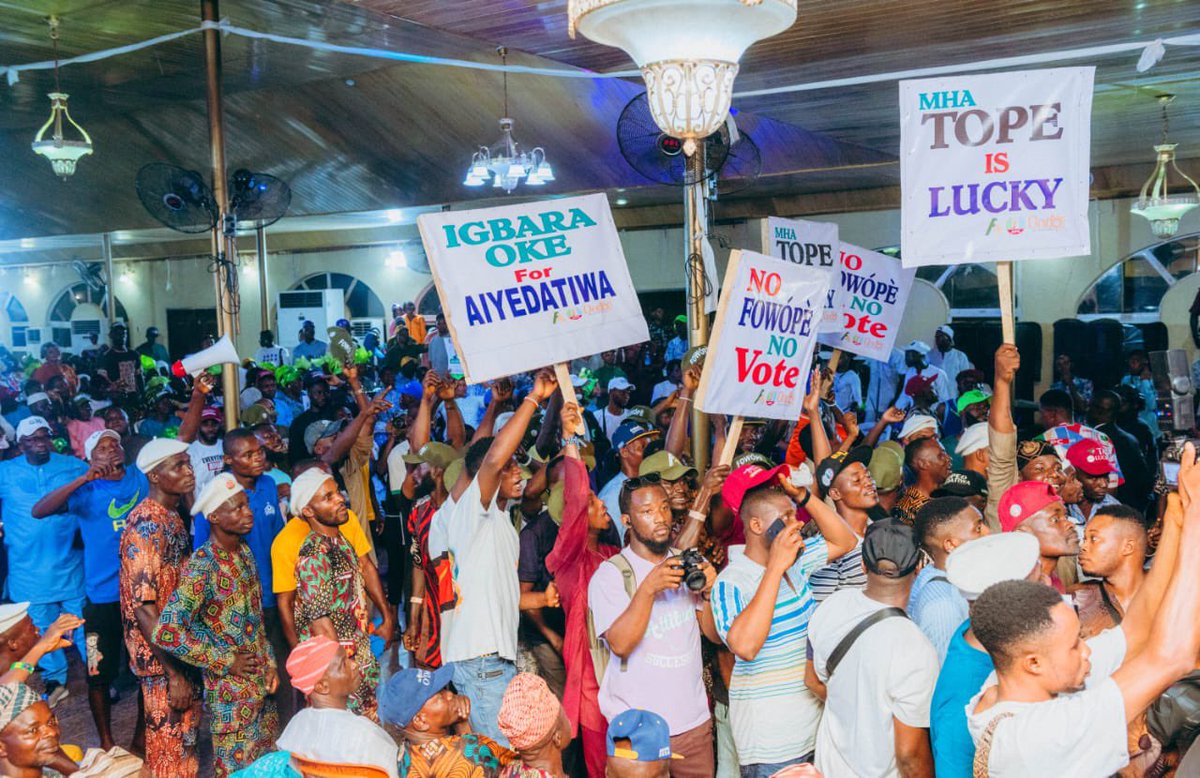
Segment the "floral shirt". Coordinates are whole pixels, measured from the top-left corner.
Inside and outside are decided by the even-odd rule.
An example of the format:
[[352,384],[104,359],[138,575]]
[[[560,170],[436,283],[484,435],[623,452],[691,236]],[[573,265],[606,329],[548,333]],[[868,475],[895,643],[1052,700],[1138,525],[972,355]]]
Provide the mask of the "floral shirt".
[[399,773],[408,778],[496,778],[502,767],[516,758],[515,753],[504,748],[483,735],[471,733],[459,736],[449,735],[422,745],[401,743],[399,762]]
[[160,610],[164,608],[178,585],[181,571],[188,558],[191,545],[188,532],[177,512],[166,508],[148,497],[138,504],[128,515],[126,528],[121,538],[119,584],[120,606],[126,646],[129,652],[131,670],[140,677],[165,675],[165,671],[137,624],[135,611],[144,602],[154,602]]

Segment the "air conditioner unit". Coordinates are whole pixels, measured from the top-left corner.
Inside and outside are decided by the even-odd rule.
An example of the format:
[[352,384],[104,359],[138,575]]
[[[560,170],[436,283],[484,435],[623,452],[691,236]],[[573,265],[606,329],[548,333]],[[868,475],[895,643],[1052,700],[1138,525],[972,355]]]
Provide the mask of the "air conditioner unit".
[[351,320],[352,333],[357,342],[361,344],[368,333],[373,329],[378,332],[380,343],[385,342],[387,338],[385,322],[382,318],[357,318]]
[[295,290],[280,292],[277,298],[277,312],[276,341],[277,345],[293,350],[299,342],[299,332],[305,321],[312,321],[315,327],[317,340],[327,340],[327,328],[334,325],[338,319],[345,317],[345,303],[343,289],[325,289],[323,290]]

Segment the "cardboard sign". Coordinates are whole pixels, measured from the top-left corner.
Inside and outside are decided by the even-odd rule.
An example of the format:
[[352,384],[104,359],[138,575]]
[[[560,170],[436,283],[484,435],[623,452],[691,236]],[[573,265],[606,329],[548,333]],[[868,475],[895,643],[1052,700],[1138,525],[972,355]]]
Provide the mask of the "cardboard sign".
[[800,412],[812,364],[812,357],[829,281],[826,275],[761,254],[735,250],[731,255],[695,403],[705,412],[794,420]]
[[763,221],[763,248],[765,253],[783,260],[831,275],[830,287],[820,328],[821,333],[838,331],[840,318],[834,308],[834,296],[836,285],[831,278],[838,265],[840,243],[837,224],[770,217]]
[[1077,256],[1091,253],[1088,214],[1091,110],[1094,68],[1082,67],[901,81],[900,86],[902,222],[901,255],[905,267]]
[[481,210],[429,213],[418,216],[418,224],[447,324],[468,383],[477,383],[649,340],[648,331],[605,195],[597,195],[541,201]]
[[840,246],[838,271],[833,279],[830,293],[833,303],[829,311],[834,319],[832,326],[822,328],[819,340],[822,344],[868,358],[886,361],[891,353],[916,270],[903,268],[897,259],[842,242]]

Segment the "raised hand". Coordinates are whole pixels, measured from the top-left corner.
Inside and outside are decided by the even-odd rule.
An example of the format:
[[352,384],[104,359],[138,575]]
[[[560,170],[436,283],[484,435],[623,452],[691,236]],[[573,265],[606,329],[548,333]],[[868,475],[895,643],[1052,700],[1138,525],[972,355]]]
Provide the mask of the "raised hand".
[[1014,344],[1002,344],[995,353],[995,380],[1010,383],[1015,379],[1015,375],[1020,367],[1020,353]]
[[543,368],[538,371],[534,380],[534,385],[530,393],[536,401],[540,403],[549,397],[558,387],[557,379],[553,371],[547,368]]

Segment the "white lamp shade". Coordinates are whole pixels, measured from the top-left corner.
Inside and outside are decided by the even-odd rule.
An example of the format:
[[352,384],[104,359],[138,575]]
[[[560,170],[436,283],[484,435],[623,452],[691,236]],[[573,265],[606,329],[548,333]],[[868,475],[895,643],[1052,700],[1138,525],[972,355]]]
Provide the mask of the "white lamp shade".
[[480,179],[486,179],[489,175],[489,171],[486,165],[479,163],[475,163],[471,168],[469,174],[472,177]]
[[481,186],[486,182],[485,178],[475,176],[473,173],[469,173],[463,182],[464,185],[470,187],[476,187]]
[[515,162],[510,164],[505,175],[506,178],[520,179],[526,175],[526,169],[520,164]]
[[550,164],[546,162],[542,162],[536,170],[537,177],[547,182],[551,182],[555,180],[553,170]]

